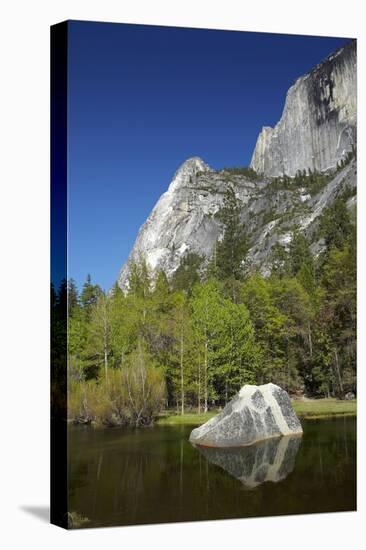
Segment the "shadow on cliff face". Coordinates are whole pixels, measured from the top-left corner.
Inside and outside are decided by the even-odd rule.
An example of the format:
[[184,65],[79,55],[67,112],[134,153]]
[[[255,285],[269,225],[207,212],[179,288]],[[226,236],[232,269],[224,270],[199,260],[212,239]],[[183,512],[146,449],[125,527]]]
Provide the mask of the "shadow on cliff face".
[[252,445],[246,447],[228,448],[218,448],[195,446],[204,457],[211,463],[218,466],[226,471],[241,482],[245,488],[252,489],[265,482],[270,481],[275,483],[284,480],[294,469],[296,456],[300,447],[302,436],[297,435],[271,439]]

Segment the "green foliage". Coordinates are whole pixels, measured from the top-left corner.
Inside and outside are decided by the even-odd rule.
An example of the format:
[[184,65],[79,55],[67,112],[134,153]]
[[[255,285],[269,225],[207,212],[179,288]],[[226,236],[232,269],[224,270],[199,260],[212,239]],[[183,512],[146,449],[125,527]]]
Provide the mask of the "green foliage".
[[352,233],[352,224],[345,200],[342,198],[338,197],[324,212],[321,217],[319,228],[319,236],[324,238],[327,247],[336,247],[341,248],[345,243]]
[[278,276],[284,276],[290,273],[290,260],[289,255],[284,246],[277,243],[272,247],[269,261],[271,268],[272,272]]
[[199,284],[194,287],[191,305],[192,309],[193,326],[196,338],[196,344],[200,355],[199,363],[202,363],[202,382],[204,401],[204,410],[207,411],[209,398],[213,400],[216,396],[213,385],[214,373],[214,364],[220,344],[220,339],[223,327],[223,320],[220,314],[224,300],[220,294],[218,282],[213,279],[210,279],[203,284]]
[[86,346],[88,335],[88,326],[86,322],[85,313],[81,308],[78,308],[68,320],[68,374],[69,380],[76,381],[81,381],[88,378],[88,366],[86,352]]
[[81,293],[80,297],[80,301],[83,308],[85,312],[87,317],[89,317],[91,311],[93,306],[102,292],[101,286],[97,285],[93,285],[91,282],[91,278],[90,274],[88,274]]
[[261,176],[252,168],[248,166],[243,166],[245,167],[230,167],[228,168],[226,167],[221,170],[231,175],[239,175],[244,176],[253,181],[260,179]]
[[319,377],[328,380],[330,377],[330,388],[337,396],[342,396],[348,391],[355,391],[356,385],[356,312],[357,308],[356,295],[356,249],[354,239],[350,238],[342,249],[332,248],[329,252],[322,267],[322,282],[324,290],[324,295],[319,314],[319,331],[323,339],[323,353],[320,363]]
[[357,151],[354,145],[352,145],[352,150],[347,153],[345,157],[341,159],[342,160],[337,163],[337,171],[341,170],[342,169],[351,162],[352,159],[357,158]]
[[67,289],[68,311],[68,317],[72,316],[77,309],[79,305],[79,300],[78,293],[75,281],[71,278],[67,283]]
[[214,400],[223,395],[226,401],[245,383],[254,383],[259,353],[255,340],[253,327],[249,317],[249,313],[244,304],[236,304],[224,296],[217,281],[210,279],[204,283],[195,287],[192,299],[192,306],[193,324],[197,340],[196,344],[202,357],[203,377],[204,409],[207,410],[209,400]]
[[132,262],[130,266],[129,285],[130,293],[137,297],[141,298],[146,298],[150,294],[151,290],[151,285],[152,283],[150,270],[145,260],[141,259],[136,262]]
[[300,170],[292,177],[285,174],[271,179],[271,181],[267,187],[267,191],[272,192],[276,192],[285,190],[290,191],[295,191],[300,188],[304,188],[312,196],[313,196],[320,192],[334,177],[337,172],[341,170],[350,163],[352,159],[356,157],[356,150],[353,148],[352,152],[347,153],[346,157],[338,163],[336,170],[325,172],[319,172],[315,170]]
[[243,272],[243,263],[249,247],[247,235],[243,224],[240,222],[241,202],[237,197],[232,186],[229,186],[224,197],[223,206],[217,215],[223,227],[223,236],[222,240],[217,242],[212,260],[214,267],[216,271],[215,275],[221,280],[229,278],[240,279]]
[[255,340],[254,330],[247,307],[242,303],[237,304],[228,299],[224,299],[220,313],[222,316],[222,328],[220,340],[217,353],[217,364],[215,376],[225,395],[225,401],[235,393],[245,384],[252,384],[256,382],[257,372],[259,366],[260,352]]
[[98,380],[91,380],[84,382],[73,382],[69,383],[68,402],[68,410],[70,418],[77,423],[87,423],[96,422],[107,426],[130,425],[138,426],[149,425],[154,421],[162,406],[165,392],[164,380],[161,370],[157,367],[149,354],[140,347],[130,355],[128,363],[124,368],[111,370],[102,374]]
[[[306,418],[312,419],[317,418],[324,418],[342,416],[355,416],[357,412],[357,400],[340,400],[333,398],[325,398],[321,399],[313,399],[301,400],[295,399],[291,402],[298,416],[303,419]],[[163,415],[159,416],[158,421],[159,425],[178,425],[182,424],[187,425],[198,426],[206,422],[221,411],[212,408],[209,412],[197,415],[197,412],[181,415]]]
[[51,369],[52,373],[51,384],[51,416],[64,419],[66,415],[66,388],[65,365],[67,357],[67,285],[64,279],[57,290],[51,283],[50,303],[51,337]]
[[273,178],[267,187],[267,191],[272,192],[276,192],[285,190],[290,191],[295,191],[303,187],[311,196],[315,195],[325,187],[331,180],[334,176],[334,174],[313,171],[309,170],[298,171],[296,175],[292,177],[285,175]]
[[262,220],[263,225],[265,225],[274,220],[278,219],[280,216],[280,214],[276,213],[276,211],[273,207],[271,210],[267,211],[265,211],[263,215]]
[[314,418],[343,416],[346,415],[355,416],[357,412],[357,400],[340,400],[333,398],[326,398],[324,399],[309,399],[305,401],[294,400],[293,403],[294,408],[297,414],[301,418]]
[[249,311],[254,328],[257,344],[258,342],[260,357],[260,367],[257,372],[257,382],[262,383],[270,382],[275,380],[278,373],[283,371],[285,364],[285,327],[286,317],[275,304],[273,294],[271,280],[265,279],[258,274],[254,274],[245,281],[242,290],[242,298]]
[[296,276],[300,271],[303,266],[307,266],[310,271],[314,271],[314,266],[313,257],[310,250],[309,244],[306,238],[301,232],[295,231],[292,238],[289,248],[290,264],[290,269],[291,275]]
[[356,196],[357,192],[357,190],[356,186],[352,187],[354,186],[347,185],[339,197],[340,198],[345,202],[346,202],[352,197]]
[[[313,257],[306,237],[295,230],[288,248],[279,245],[272,250],[272,276],[266,278],[255,272],[245,276],[241,267],[247,248],[245,232],[240,223],[240,206],[233,189],[229,186],[219,218],[223,226],[223,241],[219,242],[204,274],[202,267],[204,259],[194,254],[187,254],[170,281],[162,270],[153,274],[143,258],[132,264],[128,291],[124,292],[117,285],[107,294],[88,277],[80,295],[73,281],[63,281],[58,289],[51,288],[52,344],[52,368],[61,373],[65,356],[66,310],[68,314],[68,391],[69,417],[76,422],[98,422],[104,425],[149,425],[163,407],[176,408],[182,417],[192,408],[201,413],[225,404],[243,384],[274,382],[291,392],[324,397],[343,397],[347,391],[356,391],[356,245],[355,226],[350,219],[346,204],[347,196],[340,196],[322,215],[319,231],[324,238],[325,250],[317,259]],[[61,388],[53,396],[63,402]]]
[[172,289],[179,291],[184,291],[190,294],[195,283],[200,282],[200,273],[203,261],[203,257],[195,253],[190,252],[184,255],[179,265],[172,278]]

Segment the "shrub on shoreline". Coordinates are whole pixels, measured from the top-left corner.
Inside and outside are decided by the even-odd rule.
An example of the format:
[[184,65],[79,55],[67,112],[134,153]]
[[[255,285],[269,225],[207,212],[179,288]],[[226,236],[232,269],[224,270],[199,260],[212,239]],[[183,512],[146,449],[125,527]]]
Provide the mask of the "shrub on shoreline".
[[128,365],[123,368],[111,369],[97,380],[81,381],[70,382],[68,394],[68,407],[69,419],[78,424],[89,424],[93,422],[106,426],[120,426],[129,425],[137,427],[151,425],[161,409],[165,393],[165,387],[164,378],[160,368],[146,363],[146,356],[141,350],[137,350],[131,357]]

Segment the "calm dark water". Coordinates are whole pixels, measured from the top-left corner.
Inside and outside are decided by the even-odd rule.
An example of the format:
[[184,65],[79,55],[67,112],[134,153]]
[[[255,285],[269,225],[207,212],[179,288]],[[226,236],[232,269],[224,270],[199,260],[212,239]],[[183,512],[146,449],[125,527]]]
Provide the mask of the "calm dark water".
[[89,519],[88,527],[218,519],[291,514],[356,510],[356,419],[344,417],[331,420],[303,421],[304,434],[302,438],[272,440],[259,446],[223,451],[195,448],[187,441],[193,426],[158,426],[148,429],[131,430],[121,429],[95,429],[88,427],[69,427],[69,510]]

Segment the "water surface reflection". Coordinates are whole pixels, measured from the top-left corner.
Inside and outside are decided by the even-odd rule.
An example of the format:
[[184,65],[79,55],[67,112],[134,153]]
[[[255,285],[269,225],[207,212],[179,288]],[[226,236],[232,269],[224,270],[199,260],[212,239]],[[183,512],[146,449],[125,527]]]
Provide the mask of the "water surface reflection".
[[341,418],[333,420],[303,422],[304,433],[302,438],[277,438],[251,447],[236,449],[196,449],[188,441],[192,426],[157,426],[151,429],[130,430],[124,429],[95,429],[88,427],[69,427],[69,506],[71,511],[89,519],[85,527],[252,517],[275,515],[356,510],[356,423],[354,418]]
[[214,464],[222,468],[232,476],[238,479],[246,488],[251,489],[267,481],[278,482],[286,478],[290,472],[294,469],[296,456],[299,449],[302,437],[301,435],[297,435],[270,439],[250,446],[234,448],[215,448],[196,446],[196,447],[210,463]]

